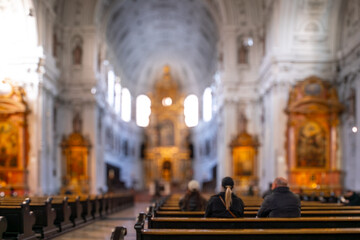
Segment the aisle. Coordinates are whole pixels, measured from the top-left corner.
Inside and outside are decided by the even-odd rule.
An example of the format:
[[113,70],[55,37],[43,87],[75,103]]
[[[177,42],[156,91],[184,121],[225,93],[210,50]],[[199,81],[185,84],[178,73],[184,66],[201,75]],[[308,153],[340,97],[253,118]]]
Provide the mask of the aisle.
[[100,220],[96,220],[95,222],[77,230],[70,232],[53,239],[60,240],[86,240],[84,239],[109,240],[110,238],[112,229],[116,226],[125,226],[127,229],[127,236],[124,238],[127,240],[136,240],[136,234],[134,228],[136,218],[140,212],[145,212],[147,207],[151,204],[148,202],[137,202],[134,207],[129,208],[108,216],[104,219]]

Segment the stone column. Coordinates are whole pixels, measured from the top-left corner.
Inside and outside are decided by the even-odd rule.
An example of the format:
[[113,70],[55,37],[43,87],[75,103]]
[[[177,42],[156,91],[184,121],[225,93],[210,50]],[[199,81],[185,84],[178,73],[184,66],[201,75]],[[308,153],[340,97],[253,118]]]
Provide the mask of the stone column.
[[235,26],[224,26],[223,31],[223,43],[224,65],[224,71],[221,78],[221,89],[219,92],[220,96],[219,119],[220,120],[218,136],[218,158],[217,181],[217,190],[221,190],[221,181],[223,177],[229,176],[233,175],[232,159],[231,150],[229,146],[232,139],[237,134],[237,121],[238,85],[238,81],[236,59],[237,46],[236,42],[237,34]]
[[286,158],[285,145],[286,137],[287,117],[284,111],[287,103],[289,89],[286,84],[280,85],[275,84],[265,93],[263,102],[265,113],[265,122],[263,132],[264,130],[264,139],[262,139],[262,151],[261,168],[260,185],[263,190],[268,188],[268,183],[273,181],[274,178],[278,176],[287,177],[287,171],[285,159]]

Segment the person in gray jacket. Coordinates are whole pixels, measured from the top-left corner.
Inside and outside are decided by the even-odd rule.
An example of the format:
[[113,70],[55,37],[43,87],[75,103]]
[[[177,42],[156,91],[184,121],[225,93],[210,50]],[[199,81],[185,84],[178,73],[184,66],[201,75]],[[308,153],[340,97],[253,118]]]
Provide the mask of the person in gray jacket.
[[266,196],[257,214],[257,217],[280,217],[284,218],[291,217],[301,217],[301,203],[299,197],[290,191],[288,186],[288,182],[285,178],[279,177],[274,180],[272,187],[272,192],[270,195]]

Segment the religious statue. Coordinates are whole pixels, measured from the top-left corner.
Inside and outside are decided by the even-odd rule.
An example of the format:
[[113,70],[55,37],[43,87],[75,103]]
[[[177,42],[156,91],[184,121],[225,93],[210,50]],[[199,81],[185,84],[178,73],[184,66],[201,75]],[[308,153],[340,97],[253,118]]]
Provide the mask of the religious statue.
[[75,48],[74,48],[72,52],[73,64],[76,65],[81,65],[82,63],[82,46],[81,48],[80,44],[77,44]]
[[79,133],[81,132],[82,124],[82,120],[79,113],[76,113],[73,119],[73,132],[75,133]]
[[242,44],[241,45],[238,49],[237,56],[238,64],[247,64],[248,62],[248,47],[247,47]]

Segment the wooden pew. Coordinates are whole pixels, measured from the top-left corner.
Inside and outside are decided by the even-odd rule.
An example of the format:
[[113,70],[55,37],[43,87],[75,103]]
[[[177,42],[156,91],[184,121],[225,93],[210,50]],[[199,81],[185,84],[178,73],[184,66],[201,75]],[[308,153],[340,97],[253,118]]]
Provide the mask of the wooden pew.
[[[321,211],[336,210],[360,210],[360,206],[327,206],[322,205],[318,206],[302,206],[301,209],[302,211],[313,210]],[[179,207],[161,207],[160,206],[159,211],[181,211]],[[259,211],[257,210],[261,207],[249,207],[245,206],[245,211]]]
[[351,239],[360,239],[360,228],[324,228],[320,229],[210,229],[143,229],[137,232],[137,240],[181,240],[185,239],[190,240],[236,240],[240,239],[263,240],[297,240],[301,239],[312,240],[328,240]]
[[56,213],[54,208],[52,208],[52,200],[54,200],[50,197],[43,201],[37,202],[30,199],[30,210],[33,211],[36,219],[35,223],[33,227],[33,231],[38,234],[40,234],[41,239],[42,238],[47,238],[54,234],[59,230],[54,224],[54,222],[56,218]]
[[124,238],[127,234],[127,229],[125,227],[121,226],[118,226],[114,228],[111,235],[110,240],[124,240]]
[[56,217],[54,221],[54,224],[58,227],[60,232],[70,228],[74,226],[70,219],[71,213],[71,209],[69,205],[68,204],[68,197],[58,196],[53,196],[52,205],[56,212]]
[[114,198],[115,202],[116,201],[115,205],[117,210],[122,210],[126,208],[130,207],[134,205],[134,194],[130,193],[122,193],[120,194],[116,194]]
[[[299,218],[230,218],[165,218],[152,218],[148,219],[148,228],[151,229],[281,229],[279,228],[286,229],[292,228],[296,229],[307,228],[353,228],[360,227],[360,217],[301,217]],[[137,218],[141,220],[141,217]]]
[[111,203],[112,203],[109,195],[108,194],[104,194],[102,197],[103,201],[103,209],[102,211],[104,215],[109,214],[112,212],[112,208]]
[[6,231],[2,234],[3,238],[24,239],[36,239],[35,233],[33,232],[32,228],[36,221],[34,213],[30,209],[29,205],[29,201],[25,201],[17,205],[16,204],[12,205],[0,205],[0,215],[6,218],[7,222],[7,226]]
[[4,216],[0,216],[0,239],[2,239],[3,233],[6,231],[7,227],[7,221],[5,217]]
[[100,216],[100,202],[97,195],[90,195],[89,198],[91,206],[91,212],[90,212],[93,219],[99,218]]
[[[356,216],[360,216],[360,210],[329,210],[325,211],[325,210],[316,211],[309,210],[307,211],[301,211],[301,216],[304,217],[313,217],[330,216],[334,217],[347,216],[355,217]],[[203,211],[154,211],[154,212],[153,216],[158,217],[204,217],[205,212]],[[257,211],[245,211],[244,213],[244,217],[256,217]]]
[[99,206],[99,212],[100,218],[104,217],[107,213],[106,204],[106,200],[105,195],[100,195],[98,196]]
[[93,220],[91,213],[92,208],[89,196],[80,196],[80,202],[82,206],[82,213],[81,215],[85,222],[89,222],[89,221]]
[[70,206],[71,210],[70,220],[72,223],[74,227],[78,226],[84,223],[85,221],[82,217],[81,215],[83,210],[82,206],[80,202],[80,197],[78,196],[74,196],[70,195],[69,197],[68,195],[68,205]]

